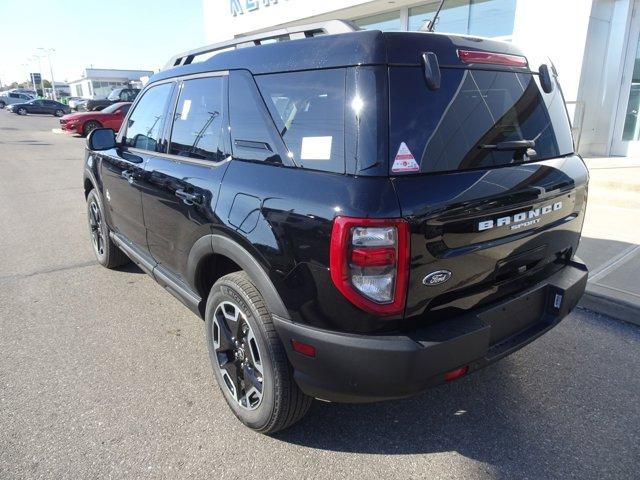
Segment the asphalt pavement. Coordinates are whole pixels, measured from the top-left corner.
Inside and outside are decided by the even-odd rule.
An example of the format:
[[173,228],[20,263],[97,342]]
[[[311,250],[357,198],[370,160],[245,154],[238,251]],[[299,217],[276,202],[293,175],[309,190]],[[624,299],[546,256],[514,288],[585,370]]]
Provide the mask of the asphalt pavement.
[[52,133],[58,119],[40,116],[19,117],[0,110],[0,479],[213,478],[377,479],[450,478],[637,478],[640,453],[640,328],[579,309],[555,329],[517,353],[477,373],[406,400],[367,405],[341,405],[315,402],[306,418],[288,431],[269,437],[250,432],[232,416],[215,384],[206,351],[203,323],[149,278],[133,267],[109,272],[94,262],[87,229],[81,175],[84,139]]

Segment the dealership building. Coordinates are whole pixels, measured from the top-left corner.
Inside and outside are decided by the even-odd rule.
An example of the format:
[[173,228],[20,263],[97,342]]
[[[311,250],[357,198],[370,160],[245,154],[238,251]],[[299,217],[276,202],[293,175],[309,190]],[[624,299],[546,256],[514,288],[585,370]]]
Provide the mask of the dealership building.
[[151,76],[155,72],[147,70],[130,70],[114,69],[86,68],[79,79],[69,82],[70,94],[74,96],[92,99],[99,99],[106,98],[109,93],[114,89],[127,86],[140,87],[142,84],[142,80]]
[[[517,43],[528,54],[549,56],[557,68],[571,118],[578,151],[585,156],[640,155],[640,64],[638,47],[640,36],[640,15],[636,15],[640,0],[446,0],[435,31],[489,37]],[[371,0],[203,0],[206,35],[211,43],[282,27],[333,19],[353,20],[360,28],[388,31],[417,31],[434,15],[440,1]]]

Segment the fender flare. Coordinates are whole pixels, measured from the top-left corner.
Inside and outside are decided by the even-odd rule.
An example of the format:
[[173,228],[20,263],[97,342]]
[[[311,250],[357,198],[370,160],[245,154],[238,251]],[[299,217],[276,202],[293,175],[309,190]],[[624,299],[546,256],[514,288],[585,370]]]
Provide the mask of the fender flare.
[[268,308],[271,313],[285,319],[290,320],[290,315],[267,273],[257,260],[242,246],[235,241],[223,235],[212,234],[202,237],[196,241],[189,254],[187,269],[188,278],[193,287],[198,265],[201,259],[210,254],[216,254],[226,256],[242,268],[249,276],[263,297]]

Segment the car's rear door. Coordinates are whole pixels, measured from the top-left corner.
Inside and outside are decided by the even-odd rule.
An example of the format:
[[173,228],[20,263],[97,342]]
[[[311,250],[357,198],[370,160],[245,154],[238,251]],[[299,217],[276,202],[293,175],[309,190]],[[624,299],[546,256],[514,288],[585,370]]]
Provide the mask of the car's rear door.
[[141,190],[144,186],[144,167],[146,162],[160,151],[160,143],[168,104],[174,86],[173,82],[165,82],[148,88],[127,119],[127,123],[118,136],[118,148],[99,153],[101,178],[103,186],[103,201],[110,227],[125,240],[132,243],[142,251],[147,252],[146,234],[143,216]]
[[[423,66],[390,66],[389,71],[390,109],[389,118],[389,172],[393,179],[403,215],[411,224],[411,263],[407,304],[407,316],[422,316],[426,321],[458,314],[522,289],[561,268],[577,249],[586,201],[587,171],[581,159],[575,155],[564,101],[555,76],[544,78],[528,65],[469,64],[458,60],[455,48],[448,52],[439,51],[441,79],[440,88],[429,89]],[[490,60],[504,62],[523,62],[516,57],[500,57],[500,44],[493,42]],[[425,51],[429,51],[428,36],[420,36]],[[551,88],[543,87],[542,81],[550,82]]]
[[220,186],[230,158],[229,133],[227,115],[227,73],[223,72],[184,78],[178,85],[175,93],[171,118],[173,122],[168,122],[165,135],[169,140],[162,154],[150,157],[146,165],[143,205],[149,250],[158,264],[157,271],[159,276],[166,275],[175,283],[185,283],[189,281],[188,268],[189,253],[197,241],[212,232],[212,226],[219,222],[214,213]]

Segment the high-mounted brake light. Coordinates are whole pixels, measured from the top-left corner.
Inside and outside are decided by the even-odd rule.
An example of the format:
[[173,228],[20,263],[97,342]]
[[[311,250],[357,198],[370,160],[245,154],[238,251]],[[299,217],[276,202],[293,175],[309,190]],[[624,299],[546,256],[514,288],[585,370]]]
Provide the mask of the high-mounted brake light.
[[489,64],[519,67],[526,67],[528,64],[527,59],[523,56],[490,52],[469,50],[459,50],[457,52],[459,57],[463,62],[471,64]]
[[346,217],[337,217],[334,221],[331,238],[330,255],[330,268],[332,281],[343,295],[356,306],[370,313],[381,315],[392,315],[401,313],[404,309],[408,277],[409,254],[408,233],[408,225],[403,219],[369,219]]

